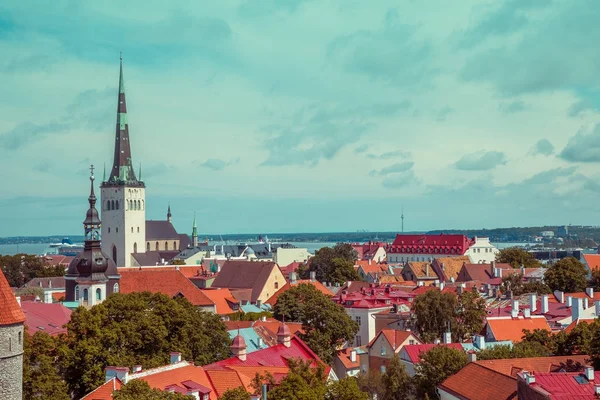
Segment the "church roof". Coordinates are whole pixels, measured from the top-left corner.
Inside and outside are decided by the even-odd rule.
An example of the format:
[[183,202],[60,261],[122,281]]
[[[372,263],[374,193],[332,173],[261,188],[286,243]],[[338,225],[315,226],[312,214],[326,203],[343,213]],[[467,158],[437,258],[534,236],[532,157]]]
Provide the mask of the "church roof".
[[178,240],[180,239],[179,235],[173,226],[171,222],[165,220],[161,221],[147,220],[146,223],[146,241],[165,240]]
[[0,269],[0,325],[10,325],[25,322],[25,316],[19,305],[11,288],[2,271]]

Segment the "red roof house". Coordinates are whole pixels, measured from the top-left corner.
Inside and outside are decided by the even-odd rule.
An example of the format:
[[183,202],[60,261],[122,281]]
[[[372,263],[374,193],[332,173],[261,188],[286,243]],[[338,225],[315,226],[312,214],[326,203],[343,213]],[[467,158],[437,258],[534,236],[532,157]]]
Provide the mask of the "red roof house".
[[54,336],[66,332],[65,326],[70,320],[72,310],[59,303],[45,303],[34,301],[22,301],[21,306],[26,318],[25,323],[28,329],[28,333],[32,335],[38,331],[42,331]]
[[0,271],[0,325],[10,325],[22,323],[26,320],[26,318],[9,284],[1,270]]

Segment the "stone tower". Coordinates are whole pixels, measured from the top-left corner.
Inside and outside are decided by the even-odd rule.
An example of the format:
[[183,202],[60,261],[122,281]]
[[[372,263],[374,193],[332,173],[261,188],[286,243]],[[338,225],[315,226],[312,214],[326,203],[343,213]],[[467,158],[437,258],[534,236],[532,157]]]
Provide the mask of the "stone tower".
[[103,181],[101,187],[101,206],[103,223],[102,228],[102,250],[111,257],[118,267],[128,267],[132,265],[131,253],[144,253],[146,240],[145,211],[145,184],[136,177],[132,163],[129,131],[123,74],[122,58],[121,57],[115,144],[113,165],[108,180]]
[[119,291],[120,276],[115,263],[101,248],[100,231],[102,225],[96,207],[96,197],[94,191],[94,182],[93,167],[91,165],[89,206],[83,225],[85,237],[84,248],[71,262],[65,276],[65,297],[67,301],[77,301],[80,305],[91,307],[104,301],[109,294]]
[[22,378],[23,364],[23,358],[24,326],[25,316],[4,275],[0,269],[0,399],[7,400],[21,400],[22,396],[23,376]]

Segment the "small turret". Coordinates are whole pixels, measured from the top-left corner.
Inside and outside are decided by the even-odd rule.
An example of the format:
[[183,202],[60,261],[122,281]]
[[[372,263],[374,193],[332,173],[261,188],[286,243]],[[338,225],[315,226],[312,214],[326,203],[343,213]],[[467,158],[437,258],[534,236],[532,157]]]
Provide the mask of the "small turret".
[[291,345],[291,332],[288,326],[284,322],[279,328],[277,334],[277,340],[279,344],[283,344],[285,346],[289,348]]
[[239,333],[239,328],[238,330],[238,334],[233,340],[231,348],[233,355],[237,357],[242,361],[246,361],[246,352],[247,346],[245,342],[245,340]]

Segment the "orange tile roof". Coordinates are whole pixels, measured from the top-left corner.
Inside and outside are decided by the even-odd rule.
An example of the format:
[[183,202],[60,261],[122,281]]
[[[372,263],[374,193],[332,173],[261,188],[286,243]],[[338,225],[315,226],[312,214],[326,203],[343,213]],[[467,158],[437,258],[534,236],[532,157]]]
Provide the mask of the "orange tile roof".
[[357,354],[355,363],[350,360],[350,354],[353,349],[354,348],[346,348],[342,350],[340,350],[337,354],[338,358],[342,363],[346,369],[346,370],[355,369],[360,367],[359,358],[358,354]]
[[537,357],[525,358],[502,359],[490,360],[478,360],[476,363],[498,372],[507,376],[516,377],[517,373],[523,370],[538,372],[550,372],[559,367],[561,363],[565,363],[570,359],[583,365],[586,364],[588,356],[586,355],[572,355],[568,356]]
[[120,277],[120,293],[129,293],[147,291],[154,293],[162,293],[172,297],[181,294],[194,305],[199,306],[213,306],[214,302],[211,300],[197,287],[178,270],[155,270],[155,268],[127,269],[119,268]]
[[577,325],[581,323],[590,324],[594,322],[594,317],[591,317],[587,318],[580,318],[575,320],[569,325],[564,329],[565,333],[570,333]]
[[301,284],[309,284],[314,286],[318,290],[322,293],[328,296],[333,296],[333,293],[328,289],[320,282],[316,281],[312,281],[310,280],[297,280],[295,284],[291,284],[289,281],[285,284],[275,293],[267,300],[266,299],[265,303],[274,306],[279,296],[291,288],[297,286]]
[[237,371],[224,369],[226,370],[210,370],[206,371],[214,389],[215,389],[219,398],[224,392],[230,389],[234,389],[238,387],[245,387],[237,372]]
[[[449,282],[453,277],[455,282],[464,263],[470,263],[470,260],[468,256],[458,256],[456,257],[447,257],[434,259],[434,263],[439,266],[446,278]],[[441,267],[443,263],[443,269]]]
[[457,373],[449,377],[440,385],[440,389],[450,393],[458,398],[467,399],[490,400],[502,400],[517,399],[517,381],[514,377],[507,376],[479,364],[470,362]]
[[386,329],[382,329],[382,333],[385,337],[394,350],[395,350],[407,339],[413,334],[413,332],[400,330]]
[[118,378],[113,378],[100,386],[93,391],[81,398],[81,400],[110,400],[113,398],[112,393],[116,390],[120,390],[122,384]]
[[388,270],[387,265],[382,265],[373,263],[370,265],[360,265],[359,267],[359,271],[362,270],[365,275],[371,273],[387,273]]
[[12,290],[2,271],[0,269],[0,325],[10,325],[24,322],[26,318],[20,307]]
[[[217,400],[217,395],[213,386],[206,372],[200,367],[191,364],[189,365],[160,372],[153,373],[149,375],[138,378],[138,379],[146,381],[152,388],[163,390],[168,386],[174,384],[184,388],[182,382],[189,380],[211,389],[210,400]],[[135,374],[131,377],[135,379]]]
[[412,271],[416,278],[431,279],[438,279],[438,276],[432,267],[430,262],[408,262],[407,267]]
[[600,254],[583,254],[583,257],[586,263],[590,269],[595,269],[600,268]]
[[[264,327],[272,333],[276,335],[279,329],[282,324],[283,323],[279,321],[274,319],[268,319],[265,321],[259,320],[254,322],[252,326],[257,327]],[[304,333],[301,323],[291,322],[286,322],[286,324],[290,330],[291,334],[295,335],[298,333]]]
[[[572,293],[564,293],[565,302],[568,296],[570,296],[574,298],[590,298],[587,294],[586,292],[574,292]],[[592,294],[594,294],[593,299],[596,300],[600,300],[600,292],[596,291]]]
[[510,340],[514,343],[522,341],[523,331],[525,329],[532,331],[535,329],[542,329],[550,331],[552,330],[544,316],[532,316],[529,318],[520,317],[516,318],[506,317],[491,317],[487,318],[488,330],[490,328],[496,341]]
[[233,299],[231,292],[226,288],[218,289],[207,289],[201,290],[203,294],[215,303],[216,309],[216,313],[220,315],[226,315],[231,314],[237,312],[232,308],[230,303],[235,303],[239,304],[239,301]]
[[52,295],[53,301],[56,302],[60,302],[61,298],[64,298],[65,296],[65,292],[53,292]]

